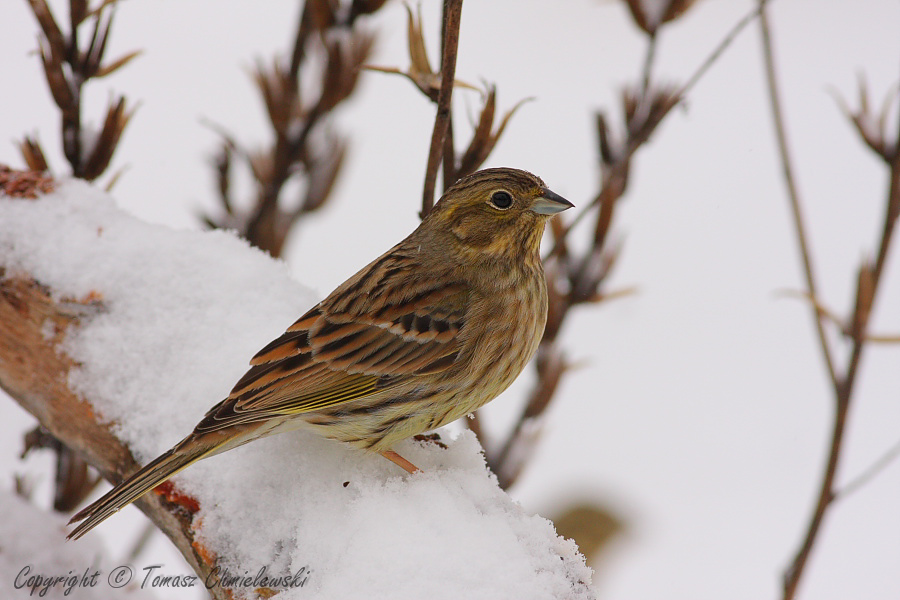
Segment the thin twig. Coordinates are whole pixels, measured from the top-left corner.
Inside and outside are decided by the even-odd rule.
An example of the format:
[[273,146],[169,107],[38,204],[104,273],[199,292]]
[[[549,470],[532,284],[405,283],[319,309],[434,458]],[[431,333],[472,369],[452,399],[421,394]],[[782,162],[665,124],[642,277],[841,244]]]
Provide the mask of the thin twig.
[[[763,50],[769,96],[785,183],[787,187],[795,229],[803,264],[808,294],[813,298],[818,298],[818,290],[810,253],[804,218],[788,145],[774,63],[774,58],[769,25],[765,10],[765,0],[760,0],[759,7],[760,30],[762,34]],[[838,382],[831,350],[824,329],[821,315],[813,309],[814,321],[822,352],[831,381],[836,387]]]
[[441,163],[442,152],[450,118],[451,100],[455,75],[462,5],[462,0],[444,0],[444,21],[445,33],[442,45],[441,74],[441,85],[438,97],[438,104],[427,163],[420,217],[424,218],[431,210],[434,204],[434,196],[438,169]]
[[[452,110],[448,110],[447,122],[442,153],[443,157],[442,164],[442,177],[444,191],[455,183],[457,171],[455,149],[453,119]],[[443,57],[446,52],[446,46],[448,42],[447,30],[448,26],[448,19],[442,17],[441,28],[441,56]],[[457,21],[457,31],[456,40],[458,45],[458,32],[460,25]],[[454,75],[454,86],[455,84],[455,73]]]
[[768,0],[761,0],[759,6],[751,11],[735,24],[713,51],[695,71],[678,92],[682,98],[693,88],[743,30],[758,17]]
[[891,178],[889,195],[881,241],[872,274],[873,284],[876,288],[880,280],[889,250],[894,228],[900,215],[900,130],[894,145],[894,155],[891,162]]
[[[27,0],[39,26],[38,51],[53,101],[59,110],[63,153],[70,166],[74,177],[93,182],[106,172],[118,146],[122,134],[134,110],[127,111],[123,95],[111,100],[100,129],[91,144],[85,147],[82,108],[82,98],[87,85],[129,63],[139,52],[132,52],[106,63],[105,56],[115,8],[112,0],[104,2],[88,13],[84,0],[69,0],[69,30],[64,32],[60,27],[46,0]],[[97,479],[89,476],[88,465],[84,458],[57,438],[49,434],[42,444],[56,453],[56,468],[54,510],[68,512],[83,501],[97,483]],[[51,170],[38,139],[25,136],[20,148],[29,168],[40,171]],[[80,40],[78,28],[87,20],[93,21],[92,33],[85,39]],[[109,183],[115,183],[116,175]]]
[[[811,297],[818,297],[800,202],[787,143],[774,66],[774,58],[769,25],[763,1],[759,5],[759,20],[769,96],[782,164],[798,242],[800,249],[808,291]],[[844,427],[846,420],[846,406],[838,401],[833,426],[829,455],[815,508],[802,543],[790,565],[783,576],[783,600],[791,600],[795,596],[797,587],[817,536],[827,508],[832,498],[832,490],[843,439]],[[813,318],[822,354],[832,382],[837,391],[841,386],[835,370],[830,348],[824,331],[823,318],[817,309],[813,308]]]
[[[830,347],[824,332],[822,312],[814,305],[812,310],[823,356],[833,385],[835,396],[835,411],[829,453],[815,507],[802,542],[791,563],[784,573],[783,588],[783,600],[795,599],[798,586],[815,544],[827,511],[837,496],[835,489],[836,473],[843,445],[845,429],[855,381],[863,350],[868,340],[867,325],[900,208],[900,152],[896,152],[891,161],[891,176],[885,220],[875,265],[870,269],[865,263],[862,269],[868,273],[867,288],[863,294],[863,284],[859,284],[857,305],[853,317],[854,326],[852,330],[853,343],[845,374],[841,377],[836,373]],[[770,29],[765,10],[765,0],[759,0],[760,24],[767,79],[778,143],[810,297],[818,298],[798,194],[789,157],[775,71]]]
[[[216,164],[219,199],[224,211],[223,217],[204,216],[205,223],[212,227],[235,229],[252,244],[279,257],[295,223],[327,202],[342,164],[346,146],[342,137],[333,133],[328,126],[334,108],[349,97],[356,88],[359,71],[371,49],[374,38],[356,26],[357,18],[376,12],[383,4],[378,2],[354,2],[349,12],[342,8],[347,3],[318,1],[303,3],[290,51],[268,68],[261,63],[254,69],[253,76],[265,103],[274,139],[265,151],[251,151],[241,147],[228,135],[223,135],[221,158]],[[256,182],[254,199],[248,209],[236,209],[229,194],[232,181],[230,163],[232,157],[238,158],[248,166]],[[285,209],[282,202],[290,181],[304,179],[305,190],[296,208]],[[308,72],[317,72],[322,79],[317,90],[305,83]],[[322,139],[311,142],[318,132],[324,132]]]
[[131,548],[126,555],[126,562],[132,563],[137,561],[143,551],[146,549],[147,545],[153,537],[154,533],[158,530],[152,522],[147,522],[132,545]]
[[657,40],[656,30],[649,34],[648,33],[649,38],[642,73],[641,97],[646,97],[649,88],[652,72],[652,67],[655,61],[656,54]]
[[842,489],[834,493],[832,501],[842,500],[863,487],[889,466],[893,461],[900,457],[900,441],[898,441],[873,463],[848,483],[844,485]]
[[[524,425],[539,417],[550,403],[567,365],[555,342],[565,320],[574,306],[604,297],[599,290],[615,259],[616,251],[607,249],[609,232],[613,221],[617,201],[625,194],[632,157],[672,109],[683,101],[687,93],[739,34],[759,13],[758,7],[735,25],[683,87],[674,92],[665,89],[653,90],[651,86],[657,39],[655,33],[650,33],[638,87],[633,95],[625,94],[626,116],[626,138],[617,148],[602,150],[605,127],[602,115],[600,119],[603,183],[597,195],[567,226],[561,226],[553,247],[545,259],[545,264],[553,260],[562,262],[561,271],[568,274],[570,289],[568,293],[555,292],[536,363],[538,380],[513,428],[497,451],[486,452],[489,464],[504,488],[512,485],[522,469],[525,453],[520,452],[524,436],[531,430]],[[566,241],[573,228],[589,213],[593,214],[594,207],[599,207],[590,248],[583,256],[569,255]],[[557,284],[548,276],[548,287]]]
[[[679,89],[677,95],[680,99],[679,104],[683,103],[688,94],[703,77],[734,41],[743,30],[759,16],[761,7],[757,6],[736,23],[715,48],[697,68]],[[566,226],[566,234],[585,218],[597,204],[600,197],[599,193],[597,198],[574,217]],[[558,242],[550,250],[544,259],[557,255],[562,249]],[[647,63],[655,53],[648,52],[644,60],[645,78],[647,74]],[[769,0],[763,0],[761,4],[765,4]]]

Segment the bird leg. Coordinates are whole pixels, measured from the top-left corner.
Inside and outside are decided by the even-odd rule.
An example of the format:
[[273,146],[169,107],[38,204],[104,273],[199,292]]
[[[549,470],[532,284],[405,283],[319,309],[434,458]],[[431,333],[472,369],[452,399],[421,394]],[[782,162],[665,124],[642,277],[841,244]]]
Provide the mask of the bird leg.
[[394,451],[389,450],[381,452],[381,455],[402,468],[411,474],[422,471],[420,469]]

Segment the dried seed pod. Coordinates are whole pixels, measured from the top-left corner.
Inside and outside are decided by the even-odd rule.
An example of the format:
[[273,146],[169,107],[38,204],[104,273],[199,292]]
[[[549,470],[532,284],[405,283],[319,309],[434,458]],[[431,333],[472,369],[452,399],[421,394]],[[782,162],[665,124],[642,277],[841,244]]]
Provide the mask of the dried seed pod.
[[111,74],[127,64],[133,59],[142,54],[143,50],[137,50],[131,52],[112,62],[104,66],[99,67],[92,77],[96,78],[101,78]]
[[493,122],[495,114],[496,98],[496,89],[491,85],[485,97],[485,103],[483,107],[471,141],[460,160],[460,164],[456,174],[457,179],[473,173],[483,164],[494,148],[514,113],[525,103],[532,99],[527,98],[520,101],[504,114],[496,130],[492,132]]
[[28,168],[33,171],[44,172],[49,170],[48,164],[39,142],[30,136],[26,136],[18,146]]
[[384,6],[387,0],[353,0],[348,19],[351,23],[358,16],[371,14],[377,11]]
[[49,54],[54,55],[61,61],[66,54],[67,45],[63,36],[50,9],[45,0],[28,0],[31,8],[43,32],[49,47]]
[[874,268],[871,262],[865,260],[860,266],[857,279],[857,286],[855,306],[848,334],[855,340],[861,340],[866,334],[866,330],[869,319],[874,298],[875,286]]
[[107,115],[103,126],[92,148],[88,150],[88,157],[79,175],[89,181],[96,179],[106,170],[115,151],[120,138],[128,122],[133,115],[133,111],[126,113],[126,102],[124,97],[120,97],[117,102],[111,104],[107,111]]
[[859,86],[859,107],[858,111],[852,111],[839,95],[833,94],[841,109],[847,118],[851,120],[864,143],[890,165],[892,165],[897,152],[897,139],[889,140],[887,122],[890,115],[890,110],[897,97],[896,88],[887,94],[878,115],[873,114],[869,102],[868,87],[864,79],[860,75]]
[[40,50],[40,55],[43,63],[45,75],[53,98],[58,107],[64,111],[72,108],[75,104],[75,95],[70,82],[66,76],[63,67],[62,60],[62,56],[41,45]]
[[649,35],[654,35],[663,24],[678,19],[694,4],[695,0],[624,0],[636,24]]
[[308,184],[302,201],[295,217],[299,217],[301,213],[312,212],[322,207],[327,200],[335,183],[345,158],[347,146],[343,140],[335,138],[329,141],[327,151],[323,155],[312,160],[307,164]]

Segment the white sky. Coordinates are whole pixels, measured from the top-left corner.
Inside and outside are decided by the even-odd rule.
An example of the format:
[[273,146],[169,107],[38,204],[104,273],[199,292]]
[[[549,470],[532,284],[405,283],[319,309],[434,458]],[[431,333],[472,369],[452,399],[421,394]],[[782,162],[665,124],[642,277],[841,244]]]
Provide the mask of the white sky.
[[[830,395],[807,311],[798,301],[777,298],[776,291],[801,287],[801,276],[764,95],[758,29],[746,31],[639,155],[616,227],[625,244],[612,287],[638,285],[640,295],[577,313],[563,334],[568,355],[586,365],[567,377],[547,420],[539,453],[513,493],[527,508],[548,514],[570,498],[593,497],[621,512],[630,526],[594,579],[604,599],[775,598],[783,566],[799,541],[819,478],[830,426]],[[153,222],[195,228],[197,211],[213,205],[212,172],[205,163],[215,146],[215,136],[198,122],[208,117],[252,145],[265,139],[264,116],[245,71],[253,59],[287,47],[296,17],[295,1],[261,3],[130,0],[119,8],[109,55],[143,47],[145,54],[120,73],[88,90],[88,114],[99,116],[112,88],[141,103],[113,165],[129,168],[114,192],[124,209]],[[876,107],[897,78],[900,41],[895,32],[900,9],[893,1],[853,3],[774,0],[771,12],[788,122],[824,302],[842,314],[852,304],[856,267],[874,245],[886,194],[886,172],[858,142],[828,92],[832,89],[855,104],[857,75],[865,73]],[[529,168],[578,206],[597,190],[593,111],[613,106],[621,85],[637,79],[644,43],[618,1],[470,0],[464,7],[457,74],[463,80],[497,82],[501,110],[530,95],[537,98],[516,115],[488,164]],[[357,99],[340,111],[338,128],[351,135],[351,153],[330,208],[301,227],[288,250],[292,273],[323,295],[414,227],[434,109],[403,79],[367,73]],[[831,512],[800,593],[810,599],[899,597],[900,469],[896,464]],[[0,12],[3,93],[0,138],[9,141],[38,130],[53,165],[61,169],[56,114],[33,54],[36,26],[24,2],[4,2]],[[900,349],[872,347],[864,356],[839,481],[849,481],[898,440]],[[706,0],[661,35],[656,73],[665,81],[683,81],[753,3]],[[381,32],[375,63],[405,67],[405,11],[394,1],[372,23]],[[47,462],[13,460],[30,420],[14,407],[0,403],[9,433],[0,439],[4,478]],[[896,256],[891,258],[872,324],[878,332],[900,332]],[[490,405],[487,421],[499,426],[513,415],[527,380]],[[478,99],[459,94],[457,132]],[[426,20],[435,32],[440,3],[423,2]],[[0,162],[21,165],[10,142],[0,152]],[[147,561],[166,560],[163,541],[148,549]]]

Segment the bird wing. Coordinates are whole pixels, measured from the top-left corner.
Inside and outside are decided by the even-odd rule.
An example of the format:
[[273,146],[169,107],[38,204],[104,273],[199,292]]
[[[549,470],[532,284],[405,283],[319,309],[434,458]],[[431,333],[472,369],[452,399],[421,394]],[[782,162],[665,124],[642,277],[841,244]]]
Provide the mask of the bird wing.
[[335,406],[389,389],[411,378],[445,371],[458,360],[460,352],[459,332],[464,328],[470,300],[469,288],[461,283],[417,281],[397,258],[382,265],[389,253],[362,271],[313,308],[253,357],[250,370],[238,381],[228,398],[212,409],[196,429],[197,433],[218,430],[238,424],[262,421],[272,417],[292,415]]

